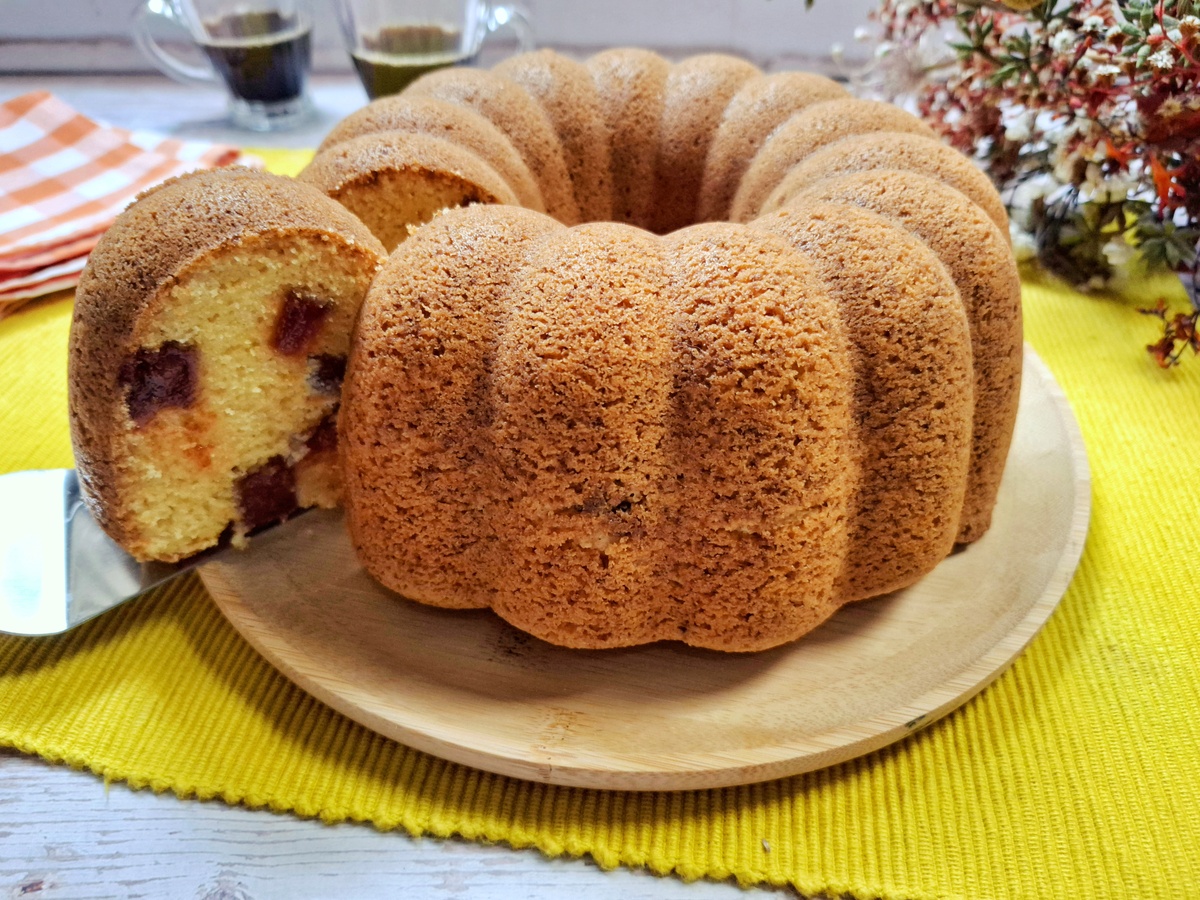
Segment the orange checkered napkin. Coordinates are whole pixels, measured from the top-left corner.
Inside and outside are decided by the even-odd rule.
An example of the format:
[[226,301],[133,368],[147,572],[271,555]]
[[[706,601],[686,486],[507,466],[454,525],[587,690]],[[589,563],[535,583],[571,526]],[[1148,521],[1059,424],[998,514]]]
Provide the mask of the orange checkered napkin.
[[0,319],[28,299],[74,285],[91,249],[118,213],[140,192],[168,178],[197,169],[238,163],[241,151],[233,147],[185,141],[102,125],[84,116],[48,92],[34,92],[0,104]]

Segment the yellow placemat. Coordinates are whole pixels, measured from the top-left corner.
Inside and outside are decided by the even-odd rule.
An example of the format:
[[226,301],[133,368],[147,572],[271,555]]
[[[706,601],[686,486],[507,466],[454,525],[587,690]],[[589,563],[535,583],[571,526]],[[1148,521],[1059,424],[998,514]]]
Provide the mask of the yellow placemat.
[[[858,760],[809,775],[740,788],[666,794],[599,792],[528,784],[446,763],[375,735],[317,703],[273,670],[225,622],[192,576],[56,639],[0,638],[0,743],[135,785],[337,820],[367,820],[383,828],[500,841],[684,875],[793,885],[803,892],[871,898],[1179,898],[1200,886],[1200,590],[1195,577],[1197,473],[1200,468],[1200,359],[1167,373],[1154,368],[1141,346],[1156,338],[1154,322],[1135,313],[1134,303],[1084,297],[1046,282],[1029,281],[1025,289],[1027,336],[1058,378],[1080,419],[1094,476],[1093,520],[1081,568],[1056,614],[1023,657],[977,700],[911,738]],[[0,471],[69,465],[64,374],[69,300],[42,303],[0,323]]]

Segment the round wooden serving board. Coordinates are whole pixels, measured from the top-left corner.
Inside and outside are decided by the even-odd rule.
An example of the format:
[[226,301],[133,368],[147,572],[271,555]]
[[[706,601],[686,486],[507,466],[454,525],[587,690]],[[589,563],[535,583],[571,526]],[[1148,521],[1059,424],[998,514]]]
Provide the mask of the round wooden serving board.
[[1090,486],[1082,439],[1068,405],[1047,369],[1028,349],[1016,434],[992,528],[981,540],[949,558],[910,589],[847,607],[811,634],[787,646],[752,654],[726,654],[667,643],[613,651],[577,651],[551,646],[517,631],[489,612],[441,610],[406,601],[379,586],[358,566],[339,513],[309,513],[305,527],[259,536],[250,552],[206,565],[201,575],[225,615],[260,652],[298,685],[351,718],[405,744],[454,761],[516,777],[555,784],[616,789],[691,789],[742,784],[813,770],[886,746],[958,707],[1005,670],[1052,613],[1080,558],[1088,523]]

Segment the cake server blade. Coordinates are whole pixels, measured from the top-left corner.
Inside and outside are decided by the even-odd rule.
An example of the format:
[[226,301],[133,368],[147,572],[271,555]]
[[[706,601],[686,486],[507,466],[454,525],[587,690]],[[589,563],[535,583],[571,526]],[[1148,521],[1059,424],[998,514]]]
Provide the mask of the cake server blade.
[[0,477],[0,594],[0,632],[21,635],[49,635],[64,632],[195,566],[199,560],[173,565],[157,563],[141,564],[126,553],[101,530],[84,504],[74,469],[20,471]]
[[107,536],[95,521],[83,500],[74,469],[20,471],[0,476],[0,633],[29,636],[42,636],[63,633],[187,571],[232,551],[228,548],[209,550],[176,564],[138,562]]

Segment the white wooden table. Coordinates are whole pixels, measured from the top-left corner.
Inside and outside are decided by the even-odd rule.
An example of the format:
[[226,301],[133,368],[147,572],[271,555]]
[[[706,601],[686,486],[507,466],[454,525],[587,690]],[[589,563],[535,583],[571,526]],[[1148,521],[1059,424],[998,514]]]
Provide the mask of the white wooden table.
[[[747,895],[735,883],[685,882],[624,869],[605,872],[589,860],[549,859],[534,851],[455,840],[414,839],[401,832],[382,833],[367,825],[330,825],[290,816],[128,789],[123,783],[106,786],[99,777],[0,749],[0,897],[75,898],[111,897],[198,898],[249,900],[261,898],[408,897],[430,900],[481,898],[552,900],[574,896],[619,900],[716,900]],[[165,132],[184,138],[266,147],[314,147],[337,120],[366,101],[360,87],[351,77],[317,78],[313,87],[317,110],[312,122],[294,131],[269,136],[232,131],[224,122],[224,100],[219,91],[185,87],[156,77],[0,77],[0,102],[31,90],[49,89],[88,116],[124,127]],[[793,891],[764,889],[756,894],[795,896]]]

